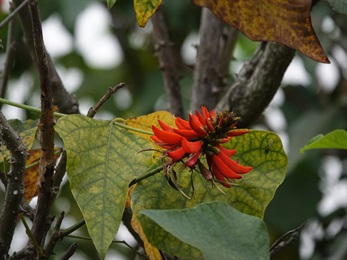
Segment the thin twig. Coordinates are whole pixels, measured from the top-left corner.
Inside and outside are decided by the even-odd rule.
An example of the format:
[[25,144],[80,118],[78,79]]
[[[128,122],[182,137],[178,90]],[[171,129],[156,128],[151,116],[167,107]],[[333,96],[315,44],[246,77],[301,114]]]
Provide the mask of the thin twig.
[[298,227],[294,229],[289,231],[283,235],[274,242],[270,248],[270,257],[272,257],[279,252],[287,247],[298,239],[299,233],[302,228],[306,225],[307,221],[306,221]]
[[135,184],[138,183],[143,180],[156,174],[157,173],[161,172],[163,170],[163,166],[160,166],[147,172],[146,173],[146,174],[140,177],[135,179],[130,182],[129,187],[130,187]]
[[221,87],[220,78],[219,74],[216,70],[218,62],[219,49],[220,45],[220,41],[222,34],[223,24],[208,8],[203,8],[202,13],[199,33],[200,37],[199,45],[197,51],[197,60],[194,69],[194,80],[192,88],[192,98],[190,107],[190,111],[194,111],[204,105],[209,109],[212,109],[217,103],[217,101]]
[[51,235],[45,247],[45,254],[49,256],[50,255],[51,255],[56,244],[62,238],[60,230],[61,225],[64,218],[65,212],[64,214],[64,210],[58,217],[55,225],[53,234]]
[[23,224],[25,228],[27,234],[30,240],[34,246],[38,255],[41,256],[43,256],[43,251],[39,244],[38,244],[29,227],[22,213],[20,213],[20,217]]
[[19,210],[19,206],[24,194],[24,183],[23,178],[25,170],[25,166],[27,157],[27,152],[19,134],[12,129],[2,112],[0,110],[0,137],[11,154],[10,166],[10,170],[8,174],[6,190],[3,206],[0,217],[0,256],[7,256],[13,236]]
[[158,56],[160,67],[162,71],[164,84],[167,95],[168,95],[169,107],[170,112],[177,116],[183,116],[183,110],[182,99],[180,89],[179,77],[176,66],[176,62],[171,42],[169,36],[168,31],[162,11],[160,7],[151,18],[156,47],[155,47],[157,56]]
[[87,114],[88,117],[93,118],[102,105],[115,93],[120,89],[124,87],[125,85],[126,84],[122,82],[113,87],[109,87],[108,91],[104,94],[104,95],[94,106],[90,108]]
[[[0,86],[0,97],[5,97],[9,76],[12,66],[15,54],[16,44],[15,37],[16,21],[14,20],[9,23],[9,24],[7,36],[7,47],[5,60],[4,65],[4,69],[3,69],[0,81],[1,81]],[[1,109],[1,105],[0,103],[0,107]]]
[[66,260],[70,259],[70,257],[74,254],[77,249],[79,244],[77,243],[73,243],[64,254],[60,259],[61,260]]
[[0,24],[0,29],[1,29],[14,18],[17,14],[28,2],[28,0],[24,0],[21,4],[6,17]]

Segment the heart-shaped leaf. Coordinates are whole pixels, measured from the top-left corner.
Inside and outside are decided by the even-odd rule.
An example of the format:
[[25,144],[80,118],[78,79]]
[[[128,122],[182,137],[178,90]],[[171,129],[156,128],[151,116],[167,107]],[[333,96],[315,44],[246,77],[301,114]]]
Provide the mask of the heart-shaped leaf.
[[145,147],[150,148],[150,145],[144,138],[134,135],[128,131],[115,125],[111,122],[94,120],[80,115],[70,115],[59,119],[55,128],[63,140],[67,155],[67,172],[71,187],[72,193],[80,208],[86,223],[89,233],[98,252],[104,258],[109,246],[117,232],[121,221],[127,196],[129,183],[135,178],[144,174],[148,166],[152,164],[152,152],[147,152],[137,153]]
[[269,259],[269,240],[266,227],[263,221],[259,218],[242,213],[225,203],[219,202],[202,203],[194,208],[178,210],[144,210],[140,212],[145,215],[155,222],[167,231],[185,243],[193,246],[197,248],[203,253],[204,259],[218,259],[222,260],[235,259]]

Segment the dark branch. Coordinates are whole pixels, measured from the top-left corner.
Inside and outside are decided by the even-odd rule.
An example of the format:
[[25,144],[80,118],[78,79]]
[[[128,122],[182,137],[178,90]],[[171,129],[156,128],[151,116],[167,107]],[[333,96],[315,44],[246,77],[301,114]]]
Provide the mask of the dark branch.
[[8,252],[10,247],[18,217],[20,201],[22,201],[24,190],[23,176],[24,176],[27,153],[26,149],[18,133],[13,130],[2,113],[0,111],[0,135],[5,145],[11,154],[10,169],[7,180],[6,193],[4,203],[0,217],[0,258],[7,258]]
[[64,254],[60,259],[61,260],[66,260],[70,259],[70,257],[74,254],[77,249],[78,245],[78,243],[73,243]]
[[295,54],[295,50],[289,48],[283,45],[276,43],[264,42],[259,47],[249,62],[245,63],[238,76],[237,79],[227,92],[225,96],[221,99],[216,108],[218,110],[227,110],[234,111],[241,119],[238,126],[241,127],[247,127],[258,118],[270,102],[278,89],[281,83],[284,74]]
[[40,170],[39,174],[40,178],[38,200],[36,212],[31,232],[40,246],[42,246],[48,230],[51,224],[51,220],[50,209],[52,201],[52,196],[51,192],[54,170],[54,110],[52,98],[52,91],[50,87],[50,69],[48,64],[48,58],[43,41],[41,22],[39,13],[37,0],[30,0],[29,4],[32,16],[33,29],[32,33],[34,42],[33,46],[36,54],[37,65],[40,78],[41,100],[41,111],[39,127],[40,135],[40,144],[42,151],[40,162]]
[[192,98],[190,108],[190,112],[199,109],[201,105],[205,105],[209,109],[213,108],[217,103],[218,95],[221,88],[220,78],[217,71],[220,42],[222,34],[222,30],[224,25],[211,11],[206,8],[203,8],[200,26],[200,39],[197,51],[197,59],[194,70],[194,82],[192,88]]
[[163,14],[160,7],[151,18],[152,23],[153,27],[153,31],[155,40],[155,49],[158,57],[161,70],[162,70],[165,89],[168,96],[169,106],[170,112],[177,116],[183,116],[183,108],[181,94],[180,90],[179,75],[178,75],[174,53]]
[[[79,112],[78,103],[75,97],[69,94],[64,87],[51,59],[48,54],[46,54],[47,58],[48,73],[50,81],[46,83],[48,83],[52,91],[53,99],[54,104],[58,106],[58,111],[67,114],[78,114]],[[29,51],[31,57],[33,61],[37,64],[40,62],[37,58],[35,53],[33,35],[32,33],[33,29],[33,25],[31,17],[31,12],[28,4],[20,10],[19,15],[20,21],[24,36],[24,41]],[[21,0],[13,0],[14,6],[18,7],[22,2]]]
[[[12,66],[15,54],[16,45],[15,38],[15,30],[16,24],[15,20],[11,21],[10,21],[8,29],[7,38],[7,44],[6,56],[4,64],[4,68],[0,79],[0,97],[3,98],[5,97],[7,86],[9,76]],[[0,104],[0,109],[2,105],[3,104]]]

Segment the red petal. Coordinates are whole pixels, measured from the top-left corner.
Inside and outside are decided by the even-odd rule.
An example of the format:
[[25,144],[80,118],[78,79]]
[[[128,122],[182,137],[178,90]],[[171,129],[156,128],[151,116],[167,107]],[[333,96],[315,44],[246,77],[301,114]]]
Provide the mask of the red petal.
[[211,168],[212,172],[215,176],[217,180],[219,180],[222,185],[229,188],[232,187],[227,183],[226,182],[226,181],[222,173],[218,168],[213,162],[211,159],[209,164]]
[[186,138],[192,139],[195,138],[199,137],[195,131],[193,130],[189,130],[177,129],[173,129],[174,132]]
[[230,157],[236,153],[236,149],[231,150],[227,149],[222,146],[218,144],[216,146],[220,151],[221,152],[222,152],[228,156],[229,157]]
[[183,148],[184,148],[187,153],[198,153],[196,152],[200,151],[202,145],[202,141],[201,140],[193,142],[190,142],[184,138],[183,138],[181,143]]
[[192,156],[186,161],[186,165],[191,168],[193,168],[197,162],[199,158],[200,154],[200,151],[198,152]]
[[183,137],[175,133],[161,130],[156,127],[153,125],[152,124],[152,129],[155,136],[165,143],[170,144],[180,144]]
[[214,127],[211,123],[209,119],[205,118],[205,122],[210,132],[214,132],[215,128]]
[[197,109],[196,111],[196,115],[199,120],[199,122],[203,125],[205,125],[206,124],[205,119]]
[[199,120],[196,115],[192,114],[190,114],[189,117],[189,123],[192,129],[201,137],[205,137],[207,134],[205,130],[203,128],[202,130],[202,125],[199,121]]
[[[221,158],[216,155],[212,155],[212,159],[214,163],[216,166],[226,178],[234,179],[238,179],[242,178],[239,174],[235,173],[232,169],[231,170],[228,166]],[[220,152],[219,154],[221,154]]]
[[227,136],[232,137],[230,136],[235,136],[242,135],[250,131],[247,129],[239,129],[237,130],[232,130],[227,133]]
[[202,106],[201,108],[204,118],[210,118],[210,114],[208,110],[205,106]]
[[179,149],[172,151],[168,152],[168,156],[173,159],[173,160],[178,161],[182,159],[186,153],[186,152],[181,146]]
[[172,131],[173,128],[170,126],[166,124],[160,120],[158,120],[158,122],[161,127],[164,131]]
[[242,174],[250,172],[252,169],[252,167],[247,166],[243,166],[237,163],[237,162],[233,160],[224,153],[222,152],[220,152],[217,156],[223,161],[226,166],[234,172],[238,174]]
[[217,115],[215,111],[216,110],[211,110],[210,114],[210,118],[213,120],[214,119],[216,119]]
[[178,128],[184,130],[191,130],[191,128],[189,122],[179,117],[178,116],[175,120],[175,123]]

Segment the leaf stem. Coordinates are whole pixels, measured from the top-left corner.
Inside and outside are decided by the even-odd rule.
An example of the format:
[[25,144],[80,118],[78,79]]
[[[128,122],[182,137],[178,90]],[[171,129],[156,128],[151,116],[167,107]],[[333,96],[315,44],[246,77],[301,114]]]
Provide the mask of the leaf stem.
[[[6,104],[9,105],[23,109],[27,111],[29,111],[37,113],[41,113],[41,109],[35,107],[22,104],[11,101],[6,99],[0,98],[0,103]],[[54,116],[58,117],[62,117],[67,115],[62,113],[56,112],[54,112]]]
[[148,131],[132,127],[119,122],[117,121],[120,121],[116,118],[117,119],[113,120],[112,121],[113,124],[118,126],[127,130],[129,130],[144,134],[149,135],[153,135],[153,132]]
[[20,213],[20,217],[23,224],[25,228],[26,232],[28,236],[35,248],[39,256],[43,256],[43,251],[41,247],[40,247],[35,238],[31,232],[31,231],[23,215],[23,213]]
[[161,172],[163,170],[163,166],[158,166],[160,167],[157,167],[149,171],[144,175],[138,178],[133,179],[129,185],[129,187],[130,187],[135,184],[147,178],[156,174],[157,173]]
[[62,230],[61,231],[62,238],[63,237],[67,236],[76,230],[81,227],[85,224],[85,220],[83,219],[81,220],[77,223],[66,229]]

